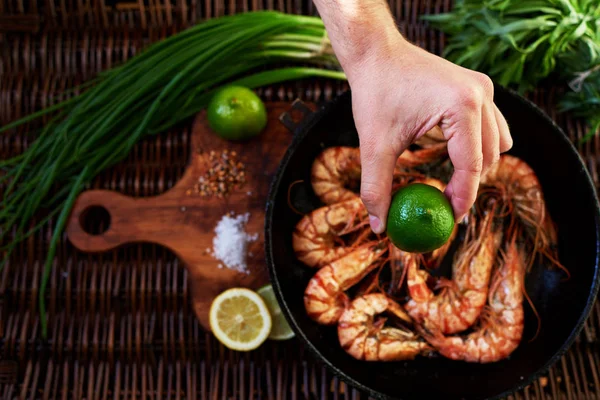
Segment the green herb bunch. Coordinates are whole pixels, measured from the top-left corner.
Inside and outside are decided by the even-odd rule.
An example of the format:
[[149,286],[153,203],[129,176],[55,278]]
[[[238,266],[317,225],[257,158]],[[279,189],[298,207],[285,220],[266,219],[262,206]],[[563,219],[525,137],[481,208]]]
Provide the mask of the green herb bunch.
[[588,140],[600,126],[600,2],[596,0],[456,0],[453,9],[447,13],[423,16],[432,26],[448,34],[448,43],[443,56],[452,62],[487,74],[500,85],[514,88],[522,94],[547,81],[562,83],[568,90],[559,102],[559,110],[570,111],[575,115],[588,121],[591,129],[583,140]]
[[[138,55],[121,65],[103,72],[80,88],[80,94],[0,128],[0,132],[6,132],[43,117],[50,118],[32,144],[20,155],[0,162],[0,182],[5,186],[0,213],[0,234],[4,265],[16,245],[38,230],[53,217],[57,217],[42,277],[39,301],[43,337],[48,333],[45,312],[45,292],[57,245],[77,196],[98,173],[124,159],[139,140],[148,135],[156,134],[193,115],[205,107],[215,91],[227,83],[253,88],[306,77],[323,77],[345,80],[329,43],[323,23],[319,18],[265,11],[238,14],[212,19],[151,45]],[[32,226],[33,216],[44,215],[36,226]]]

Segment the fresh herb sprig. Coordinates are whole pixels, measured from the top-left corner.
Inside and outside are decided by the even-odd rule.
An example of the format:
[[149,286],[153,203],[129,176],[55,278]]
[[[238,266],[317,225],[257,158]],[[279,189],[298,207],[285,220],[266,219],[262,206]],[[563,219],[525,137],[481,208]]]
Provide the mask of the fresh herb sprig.
[[456,0],[452,10],[447,13],[422,16],[434,27],[448,35],[448,42],[443,55],[447,59],[465,67],[485,73],[501,85],[514,88],[522,94],[546,82],[561,83],[567,88],[567,92],[559,101],[558,108],[562,111],[569,111],[588,122],[591,131],[582,140],[589,140],[600,127],[600,75],[597,68],[600,63],[600,2],[596,0]]
[[587,81],[582,84],[579,90],[566,93],[561,101],[559,105],[559,110],[563,112],[570,112],[575,116],[587,120],[590,126],[589,132],[582,138],[582,142],[585,142],[592,138],[596,133],[600,131],[600,72],[596,70],[595,72],[587,77]]
[[[122,65],[103,72],[82,87],[82,93],[58,104],[39,111],[0,128],[0,132],[6,132],[43,117],[50,118],[32,144],[22,154],[0,162],[0,183],[6,186],[0,209],[0,241],[3,245],[3,267],[16,245],[40,229],[50,218],[57,217],[45,264],[40,288],[39,303],[43,338],[47,335],[45,293],[57,245],[77,196],[98,173],[124,159],[142,137],[160,132],[193,115],[206,106],[214,91],[225,84],[243,85],[252,88],[308,77],[321,77],[345,80],[327,38],[323,23],[319,18],[268,11],[259,11],[221,17],[209,20],[154,44]],[[39,213],[45,215],[37,226],[31,226],[32,218]]]

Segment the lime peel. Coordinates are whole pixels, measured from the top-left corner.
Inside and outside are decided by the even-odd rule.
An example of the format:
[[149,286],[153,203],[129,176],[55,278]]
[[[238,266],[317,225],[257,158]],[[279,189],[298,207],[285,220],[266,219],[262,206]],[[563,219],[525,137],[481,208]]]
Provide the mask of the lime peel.
[[273,291],[272,285],[268,284],[257,290],[257,292],[263,299],[267,305],[272,318],[272,328],[268,339],[275,340],[287,340],[292,338],[295,336],[294,332],[289,325],[284,315],[282,314],[281,309]]
[[416,253],[425,253],[430,252],[444,245],[449,239],[453,231],[455,222],[452,206],[441,190],[431,185],[424,183],[412,183],[400,189],[393,195],[388,214],[387,223],[387,234],[393,244],[401,250]]
[[265,105],[257,94],[247,87],[230,85],[217,90],[210,100],[207,109],[207,121],[211,129],[220,137],[227,140],[243,140],[251,138],[261,133],[267,125],[267,113]]

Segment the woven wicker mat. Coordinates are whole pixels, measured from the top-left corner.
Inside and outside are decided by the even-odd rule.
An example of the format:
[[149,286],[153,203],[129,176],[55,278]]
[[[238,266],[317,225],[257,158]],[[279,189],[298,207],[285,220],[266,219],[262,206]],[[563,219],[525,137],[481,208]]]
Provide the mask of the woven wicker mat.
[[[336,379],[294,340],[280,344],[268,343],[256,352],[245,354],[231,353],[200,328],[190,308],[185,270],[171,252],[157,246],[137,245],[95,256],[79,253],[63,238],[57,253],[48,296],[52,316],[48,343],[38,342],[39,326],[36,306],[41,268],[53,223],[19,247],[0,276],[0,397],[4,399],[98,399],[153,398],[157,399],[302,398],[365,398]],[[294,13],[315,14],[311,1],[289,0],[152,0],[127,3],[101,0],[0,0],[0,125],[49,104],[57,94],[132,56],[142,47],[202,19],[245,10],[274,9]],[[139,143],[126,161],[97,177],[93,187],[117,190],[135,196],[157,195],[171,187],[181,175],[188,158],[189,126]],[[598,340],[600,309],[597,304],[575,346],[543,377],[512,397],[530,399],[590,399],[600,397]],[[405,36],[419,45],[439,55],[445,38],[418,21],[419,14],[449,10],[450,0],[397,0],[389,3]],[[326,101],[347,87],[323,80],[307,80],[260,91],[264,99],[292,101],[297,97],[310,101]],[[583,136],[583,125],[554,112],[554,89],[545,89],[531,95],[574,139]],[[22,151],[30,140],[23,130],[14,135],[0,137],[0,156],[4,158]],[[596,140],[579,149],[597,185],[600,141]]]

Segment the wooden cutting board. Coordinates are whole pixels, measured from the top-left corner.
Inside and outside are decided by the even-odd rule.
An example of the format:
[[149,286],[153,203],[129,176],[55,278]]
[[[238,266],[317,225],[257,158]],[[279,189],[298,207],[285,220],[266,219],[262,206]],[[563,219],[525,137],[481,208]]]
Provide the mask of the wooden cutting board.
[[[159,196],[140,198],[128,197],[113,191],[93,190],[83,192],[76,201],[66,229],[68,237],[74,246],[84,252],[103,252],[131,242],[152,242],[169,248],[183,261],[189,272],[194,311],[205,329],[209,330],[208,312],[212,301],[216,295],[230,287],[245,287],[256,289],[268,282],[268,274],[265,262],[264,231],[265,206],[271,181],[280,161],[292,139],[292,135],[279,118],[292,107],[288,102],[266,103],[269,118],[265,131],[257,137],[243,143],[222,140],[209,129],[204,111],[196,116],[191,137],[192,155],[189,165],[180,181],[170,190]],[[248,234],[258,234],[257,240],[249,244],[247,262],[249,275],[218,265],[223,263],[207,253],[207,249],[213,250],[214,227],[224,215],[231,212],[237,215],[250,213],[245,229]],[[230,193],[222,198],[211,196],[201,197],[194,189],[200,178],[209,172],[211,151],[218,157],[225,150],[236,153],[236,158],[245,165],[246,182],[238,189],[232,189]],[[110,216],[110,224],[107,231],[97,235],[86,233],[82,222],[88,209],[95,206],[105,207]]]

